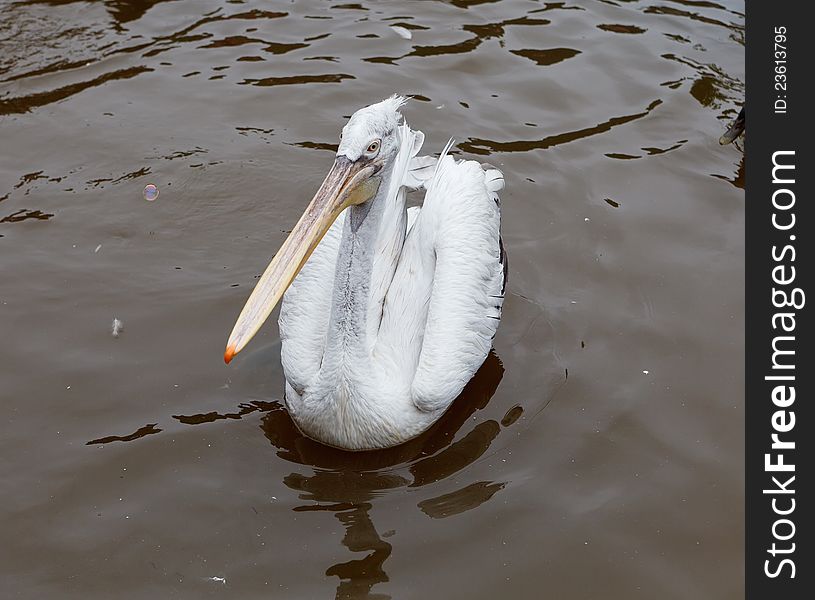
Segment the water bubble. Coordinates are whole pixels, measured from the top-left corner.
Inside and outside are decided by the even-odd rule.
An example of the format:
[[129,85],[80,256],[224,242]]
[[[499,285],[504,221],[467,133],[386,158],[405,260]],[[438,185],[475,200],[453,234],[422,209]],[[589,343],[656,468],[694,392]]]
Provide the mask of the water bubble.
[[159,191],[157,187],[153,184],[149,184],[144,188],[143,195],[146,201],[153,201],[157,199],[159,195]]

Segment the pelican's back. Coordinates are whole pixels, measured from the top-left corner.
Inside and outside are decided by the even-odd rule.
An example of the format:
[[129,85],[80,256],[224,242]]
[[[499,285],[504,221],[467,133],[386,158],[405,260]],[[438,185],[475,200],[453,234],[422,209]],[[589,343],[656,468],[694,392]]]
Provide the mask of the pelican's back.
[[402,346],[403,368],[411,374],[410,388],[412,401],[421,411],[434,412],[445,410],[484,361],[489,351],[501,316],[506,276],[506,259],[500,237],[500,204],[497,193],[503,186],[503,177],[499,171],[490,167],[486,169],[474,161],[457,161],[443,153],[433,177],[424,184],[427,190],[423,205],[411,222],[403,253],[385,302],[381,333],[387,339],[396,333],[403,338],[393,345]]

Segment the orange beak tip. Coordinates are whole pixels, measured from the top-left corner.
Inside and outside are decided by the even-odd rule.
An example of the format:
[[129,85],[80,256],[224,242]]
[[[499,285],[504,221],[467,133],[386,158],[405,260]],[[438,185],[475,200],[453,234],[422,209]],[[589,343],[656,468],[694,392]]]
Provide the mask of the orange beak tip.
[[226,348],[226,350],[224,354],[224,363],[229,364],[235,355],[236,354],[235,347],[231,345]]

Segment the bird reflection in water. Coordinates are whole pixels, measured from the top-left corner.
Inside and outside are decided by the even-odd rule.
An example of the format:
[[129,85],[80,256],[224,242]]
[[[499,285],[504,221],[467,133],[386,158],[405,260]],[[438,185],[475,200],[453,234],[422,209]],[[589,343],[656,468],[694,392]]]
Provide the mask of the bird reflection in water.
[[[242,418],[252,413],[263,412],[260,427],[281,458],[306,468],[308,473],[294,472],[284,477],[282,483],[299,494],[299,498],[307,503],[293,508],[295,512],[332,512],[346,530],[341,543],[353,553],[367,552],[366,556],[329,566],[324,574],[339,577],[336,599],[384,599],[390,596],[371,592],[374,585],[389,581],[383,565],[392,552],[392,544],[385,540],[396,532],[379,533],[370,515],[376,497],[400,489],[421,488],[455,475],[484,455],[503,428],[509,427],[521,417],[524,409],[518,404],[509,409],[501,420],[484,419],[459,439],[455,440],[457,433],[476,412],[486,407],[503,377],[504,369],[499,357],[492,350],[484,363],[443,417],[422,435],[398,446],[378,450],[354,452],[331,448],[305,437],[296,427],[283,406],[279,402],[258,401],[242,404],[234,413],[213,412],[172,416],[181,423],[195,425]],[[438,519],[462,513],[482,505],[505,486],[506,482],[474,481],[452,492],[420,500],[416,506],[427,516]],[[131,441],[163,431],[154,424],[149,424],[128,436],[109,436],[89,441],[89,445]]]
[[[504,371],[501,361],[493,351],[443,418],[424,434],[398,447],[374,451],[350,452],[331,448],[310,440],[298,431],[283,407],[277,404],[263,417],[261,427],[281,458],[311,468],[308,474],[295,472],[284,477],[284,485],[300,493],[298,498],[309,503],[293,508],[297,512],[332,512],[346,530],[341,543],[354,553],[368,553],[363,557],[332,565],[326,571],[326,576],[339,576],[336,599],[385,599],[391,596],[371,591],[374,585],[389,581],[383,565],[392,552],[392,545],[385,538],[395,532],[380,533],[371,519],[370,513],[375,497],[399,488],[420,487],[433,483],[457,473],[483,455],[504,426],[510,426],[521,414],[520,406],[513,408],[501,422],[485,419],[459,440],[453,441],[457,432],[475,412],[485,407],[497,388]],[[420,501],[417,507],[432,518],[443,518],[478,507],[504,487],[505,483],[480,481],[471,483],[454,492]]]
[[[398,446],[378,450],[354,452],[331,448],[305,437],[296,427],[283,406],[279,402],[255,401],[241,405],[237,411],[230,413],[214,412],[172,416],[180,422],[189,425],[211,423],[218,420],[240,419],[252,413],[262,412],[261,429],[283,459],[307,468],[307,473],[294,472],[284,477],[282,483],[299,494],[299,498],[307,503],[293,508],[295,512],[332,512],[346,530],[341,543],[353,553],[366,552],[366,556],[329,566],[324,574],[340,578],[335,598],[381,600],[390,596],[372,591],[373,586],[389,581],[384,565],[392,551],[392,544],[385,540],[396,532],[379,533],[370,515],[376,497],[404,488],[421,488],[455,475],[484,455],[501,430],[514,424],[524,412],[518,404],[509,409],[501,420],[485,419],[456,441],[456,434],[476,412],[486,407],[503,377],[504,367],[495,352],[491,351],[484,363],[441,419],[422,435]],[[420,500],[417,506],[427,516],[437,519],[459,514],[482,505],[505,486],[506,482],[474,481],[452,492]],[[151,424],[128,436],[110,436],[87,442],[93,444],[131,440],[162,431]]]

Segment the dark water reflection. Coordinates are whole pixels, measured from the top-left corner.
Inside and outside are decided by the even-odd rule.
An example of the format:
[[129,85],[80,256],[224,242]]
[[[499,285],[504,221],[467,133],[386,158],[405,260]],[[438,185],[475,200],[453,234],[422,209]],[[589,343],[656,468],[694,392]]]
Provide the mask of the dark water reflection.
[[[281,404],[257,401],[243,405],[235,412],[222,414],[215,412],[192,415],[178,415],[173,417],[186,425],[199,425],[220,420],[237,419],[259,411],[263,412],[261,429],[281,458],[306,468],[307,472],[293,472],[282,478],[285,486],[297,492],[299,499],[309,502],[292,508],[296,513],[320,512],[333,514],[346,530],[341,542],[352,553],[367,552],[364,557],[331,565],[325,575],[340,577],[335,598],[390,598],[390,596],[370,592],[375,584],[388,581],[384,563],[394,547],[382,539],[370,515],[378,496],[405,487],[422,487],[452,476],[483,456],[502,428],[494,419],[478,422],[463,438],[455,439],[459,430],[477,412],[484,409],[500,383],[505,369],[496,354],[491,352],[486,361],[440,421],[419,437],[397,447],[378,451],[348,452],[322,445],[304,436],[297,428]],[[475,482],[437,497],[423,497],[417,507],[431,518],[444,518],[477,508],[505,486],[503,482]],[[87,443],[92,444],[132,440],[157,431],[152,424],[129,436],[112,436]],[[513,407],[501,422],[506,428],[514,423],[523,411],[521,407]],[[398,532],[391,529],[388,538]]]
[[[736,0],[472,0],[383,2],[218,0],[17,0],[0,3],[0,321],[4,338],[0,363],[0,526],[0,575],[5,596],[24,598],[417,598],[733,598],[742,597],[744,161],[739,145],[719,146],[718,139],[738,113],[744,97],[744,3]],[[427,135],[426,152],[438,152],[453,135],[456,156],[490,162],[505,171],[502,232],[511,267],[504,315],[493,353],[466,392],[433,430],[404,446],[384,452],[345,454],[301,437],[281,405],[283,380],[274,318],[232,366],[221,361],[224,340],[249,290],[326,173],[343,120],[359,107],[395,92],[411,95],[405,116]],[[149,182],[161,191],[154,203],[141,195]],[[113,318],[125,323],[120,336],[110,335]]]
[[[420,487],[454,475],[483,455],[499,432],[498,423],[490,420],[479,423],[470,433],[453,443],[456,432],[472,414],[486,405],[501,379],[504,369],[495,354],[490,354],[487,361],[454,404],[445,418],[430,431],[402,447],[379,452],[347,453],[324,447],[302,436],[284,410],[273,410],[263,418],[264,433],[279,450],[278,456],[316,469],[310,475],[294,472],[284,478],[285,486],[300,492],[299,498],[311,502],[292,509],[299,512],[326,511],[333,513],[346,529],[342,542],[352,553],[367,552],[366,557],[332,565],[326,571],[326,575],[340,578],[335,598],[389,598],[388,594],[371,594],[372,585],[388,581],[384,563],[391,553],[392,545],[382,539],[370,515],[376,497],[388,491],[406,487]],[[445,495],[421,500],[417,505],[428,517],[441,518],[476,508],[491,498],[504,485],[477,482]],[[410,479],[398,463],[406,463]]]

